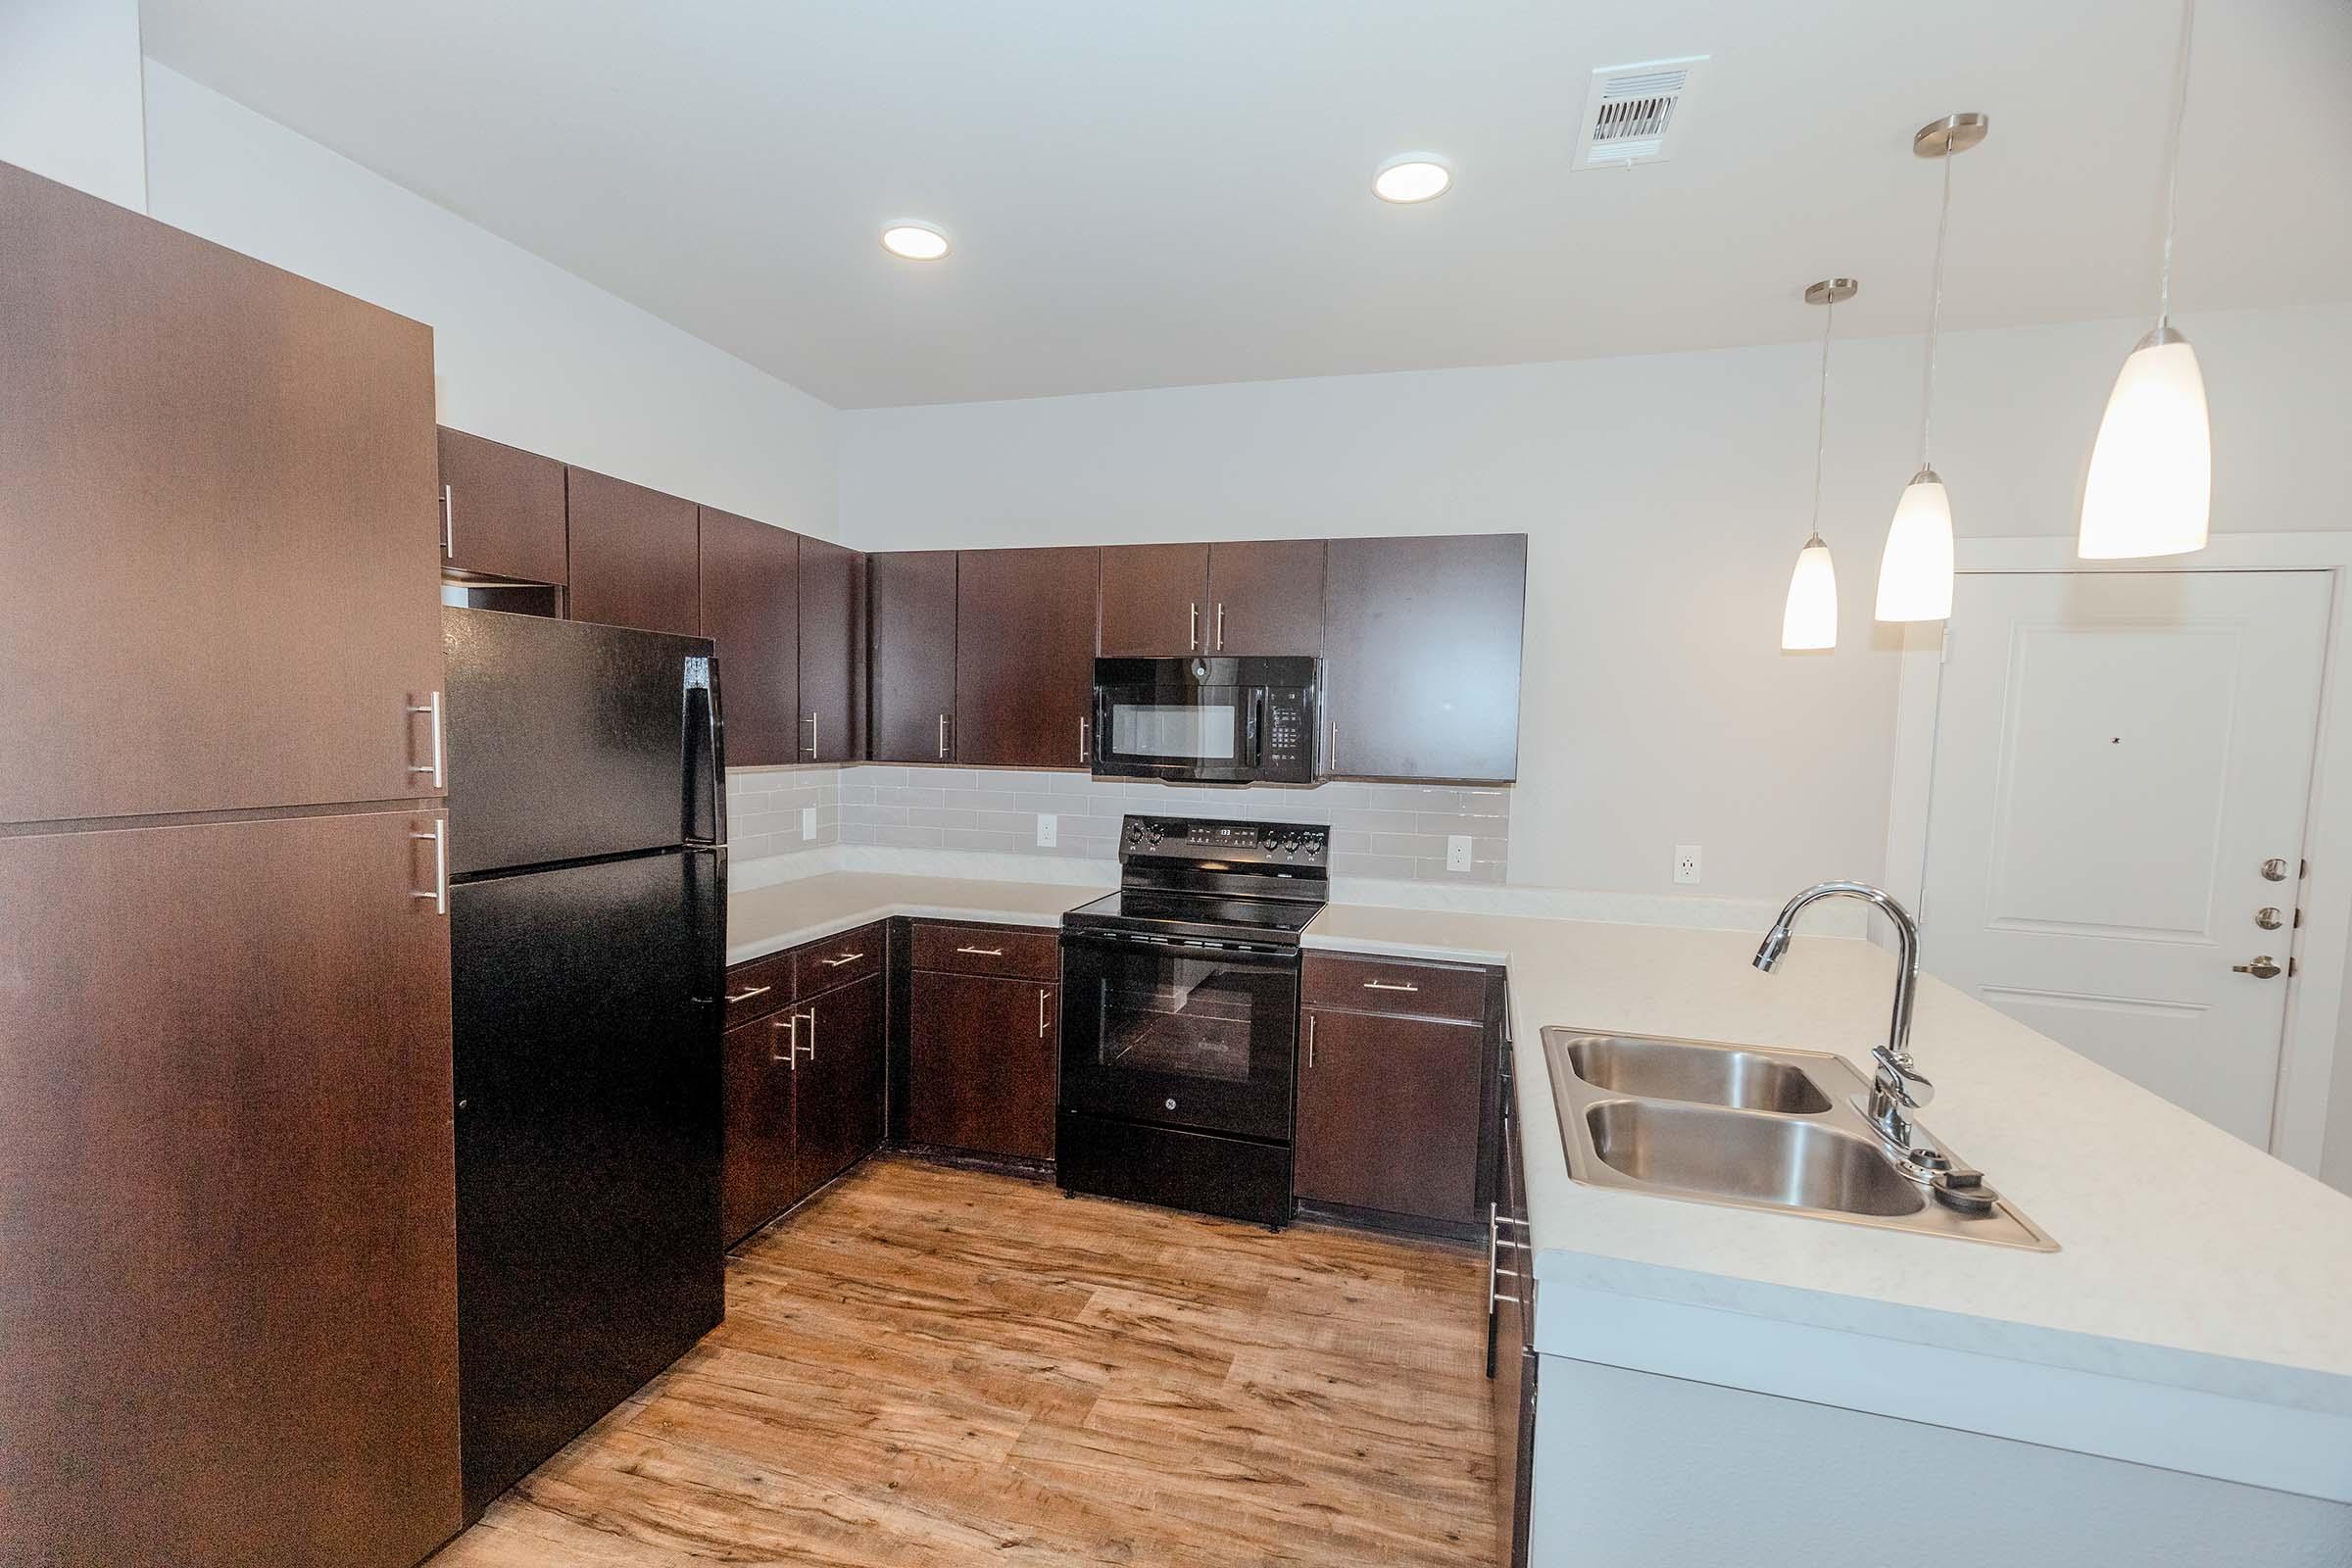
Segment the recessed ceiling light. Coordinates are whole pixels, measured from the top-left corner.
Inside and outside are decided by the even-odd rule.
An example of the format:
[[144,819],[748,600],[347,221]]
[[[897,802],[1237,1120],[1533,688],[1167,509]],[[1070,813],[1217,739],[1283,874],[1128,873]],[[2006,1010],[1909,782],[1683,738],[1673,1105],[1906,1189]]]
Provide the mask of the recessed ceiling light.
[[1380,199],[1396,204],[1412,204],[1434,199],[1449,189],[1452,177],[1447,167],[1424,155],[1394,160],[1380,169],[1373,183],[1374,192]]
[[919,261],[929,261],[943,258],[949,251],[949,242],[942,231],[927,224],[910,222],[891,224],[882,231],[881,242],[885,249],[902,258]]

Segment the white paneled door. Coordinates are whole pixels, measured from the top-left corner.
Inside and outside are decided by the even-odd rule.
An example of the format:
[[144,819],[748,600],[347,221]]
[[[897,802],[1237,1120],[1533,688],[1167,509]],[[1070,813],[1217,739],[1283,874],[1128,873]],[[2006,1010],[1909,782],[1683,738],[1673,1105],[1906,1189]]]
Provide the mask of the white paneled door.
[[2317,571],[2132,571],[1964,575],[1958,579],[1938,707],[1923,908],[1926,968],[2022,1021],[2260,1147],[2270,1147],[2329,607],[2330,575]]

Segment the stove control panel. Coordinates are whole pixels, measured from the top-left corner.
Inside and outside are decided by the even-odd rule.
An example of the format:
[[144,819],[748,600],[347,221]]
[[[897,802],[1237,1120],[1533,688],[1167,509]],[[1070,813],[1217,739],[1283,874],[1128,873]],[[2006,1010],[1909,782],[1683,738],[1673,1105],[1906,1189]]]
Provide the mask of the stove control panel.
[[1154,817],[1131,815],[1125,818],[1121,858],[1140,857],[1183,859],[1242,861],[1265,864],[1323,864],[1327,857],[1328,829],[1322,825]]

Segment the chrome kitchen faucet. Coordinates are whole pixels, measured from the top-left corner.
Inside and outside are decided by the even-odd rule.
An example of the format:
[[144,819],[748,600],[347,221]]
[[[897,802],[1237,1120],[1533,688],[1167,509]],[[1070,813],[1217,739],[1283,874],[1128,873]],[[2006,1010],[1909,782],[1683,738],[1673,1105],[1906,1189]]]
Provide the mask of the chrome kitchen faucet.
[[1877,887],[1857,882],[1833,880],[1810,887],[1790,899],[1758,948],[1753,959],[1755,968],[1771,974],[1788,947],[1792,923],[1807,906],[1828,898],[1848,897],[1865,902],[1887,915],[1898,934],[1898,963],[1888,1039],[1873,1053],[1876,1068],[1866,1109],[1868,1119],[1908,1175],[1926,1182],[1951,1162],[1920,1138],[1908,1114],[1927,1105],[1934,1098],[1934,1085],[1918,1071],[1908,1047],[1919,968],[1919,940],[1916,920],[1895,899]]

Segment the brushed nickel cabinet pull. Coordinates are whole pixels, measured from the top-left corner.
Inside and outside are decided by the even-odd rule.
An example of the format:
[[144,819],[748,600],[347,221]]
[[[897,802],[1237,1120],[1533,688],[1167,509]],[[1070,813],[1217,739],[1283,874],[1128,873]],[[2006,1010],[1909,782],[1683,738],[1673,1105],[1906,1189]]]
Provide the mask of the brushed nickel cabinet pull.
[[812,760],[819,760],[819,742],[818,715],[812,712],[808,716],[807,721],[810,729],[811,737],[808,748],[809,756]]
[[436,690],[430,693],[427,704],[406,706],[405,712],[411,715],[428,715],[431,743],[431,761],[426,764],[409,766],[410,774],[429,774],[433,789],[445,789],[445,759],[442,692]]
[[786,1053],[780,1055],[770,1050],[770,1061],[785,1064],[789,1070],[797,1071],[797,1038],[799,1013],[788,1013],[771,1021],[771,1042],[773,1033],[779,1030],[788,1030],[788,1044]]
[[964,946],[955,950],[958,955],[979,956],[983,956],[1000,957],[1004,956],[1003,948],[987,949],[982,949],[975,946]]
[[1193,602],[1190,606],[1190,618],[1188,636],[1188,651],[1198,651],[1200,640],[1199,624],[1200,620],[1198,602]]
[[809,1026],[809,1038],[806,1051],[807,1055],[813,1061],[817,1052],[818,1012],[813,1007],[803,1014]]
[[1089,744],[1090,719],[1083,715],[1079,719],[1079,763],[1086,766],[1091,760],[1091,752]]
[[863,956],[861,952],[845,954],[835,957],[823,958],[818,961],[829,967],[838,967],[860,959]]
[[1306,1064],[1310,1071],[1315,1066],[1316,1054],[1316,1028],[1317,1016],[1313,1011],[1307,1012]]
[[428,841],[433,844],[435,864],[434,885],[430,891],[411,891],[412,899],[432,901],[436,914],[447,916],[448,908],[448,869],[445,819],[435,818],[430,833],[411,831],[408,837],[415,841]]
[[1039,1038],[1044,1039],[1048,1033],[1048,1014],[1049,991],[1042,986],[1039,991]]
[[454,511],[452,487],[445,483],[440,490],[440,503],[442,517],[441,540],[442,553],[445,559],[454,557]]
[[1221,652],[1223,645],[1224,607],[1221,601],[1215,604],[1215,651]]
[[739,993],[727,994],[724,999],[727,1004],[736,1004],[772,991],[772,985],[763,985],[749,988]]
[[1414,993],[1418,991],[1418,984],[1406,983],[1392,983],[1376,980],[1370,980],[1363,983],[1364,988],[1381,991],[1407,993]]
[[948,715],[943,711],[939,716],[938,756],[943,760],[948,757]]

